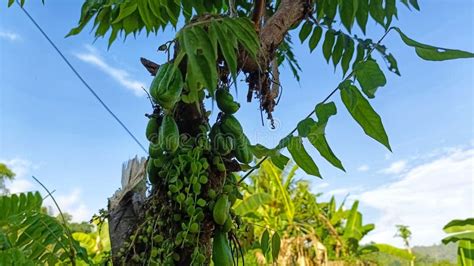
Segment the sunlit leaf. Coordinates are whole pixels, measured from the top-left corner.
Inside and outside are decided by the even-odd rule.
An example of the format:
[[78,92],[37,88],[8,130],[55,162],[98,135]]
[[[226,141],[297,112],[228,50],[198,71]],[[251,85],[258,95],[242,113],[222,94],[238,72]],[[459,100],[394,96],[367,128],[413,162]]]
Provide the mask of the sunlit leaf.
[[454,233],[466,231],[474,231],[474,218],[467,218],[469,219],[461,220],[453,220],[451,221],[443,227],[443,230],[447,233]]
[[375,93],[379,87],[382,87],[386,85],[386,79],[384,74],[375,60],[371,59],[358,63],[355,67],[355,76],[361,87],[366,96],[370,98],[375,98]]
[[360,125],[366,134],[379,142],[391,150],[388,138],[384,128],[380,117],[374,110],[370,104],[356,87],[350,84],[346,83],[340,85],[341,95],[342,100],[347,109],[356,122]]
[[459,50],[442,48],[424,44],[418,42],[410,38],[403,33],[400,29],[395,27],[394,29],[399,33],[403,41],[409,46],[414,47],[416,52],[419,57],[425,60],[435,61],[439,61],[455,59],[464,58],[474,58],[474,53]]
[[317,166],[309,154],[308,154],[303,145],[301,137],[291,137],[290,142],[288,145],[288,150],[290,153],[296,164],[302,168],[307,174],[319,177],[321,177],[319,170]]

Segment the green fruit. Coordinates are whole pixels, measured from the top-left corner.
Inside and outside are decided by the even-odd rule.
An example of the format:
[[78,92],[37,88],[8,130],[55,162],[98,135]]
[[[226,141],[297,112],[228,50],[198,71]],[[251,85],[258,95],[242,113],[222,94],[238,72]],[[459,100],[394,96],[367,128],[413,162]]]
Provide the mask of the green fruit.
[[216,196],[216,191],[212,189],[209,189],[208,192],[208,196],[210,199],[214,199]]
[[196,223],[192,223],[189,228],[189,231],[192,233],[197,233],[199,230],[199,225]]
[[180,99],[183,87],[183,78],[181,73],[177,67],[172,63],[168,63],[161,65],[151,85],[150,93],[154,101],[167,110],[172,110],[176,104]]
[[159,135],[158,142],[162,150],[166,151],[167,152],[174,152],[178,149],[179,145],[179,132],[178,127],[175,121],[172,116],[166,114],[163,118],[162,124],[159,131]]
[[156,118],[153,117],[149,119],[146,129],[146,136],[147,138],[150,142],[155,143],[158,138],[159,128],[160,127],[159,123],[160,121]]
[[225,114],[222,118],[221,120],[221,124],[220,129],[221,127],[222,132],[233,135],[237,140],[243,133],[243,129],[240,123],[234,116],[229,114]]
[[229,193],[233,191],[233,186],[231,185],[227,185],[229,184],[225,185],[223,188],[223,190],[225,193]]
[[220,155],[224,156],[229,154],[233,149],[235,145],[234,144],[234,139],[232,136],[228,135],[221,134],[216,137],[215,146],[215,151],[217,151]]
[[157,184],[159,179],[159,170],[155,165],[152,160],[149,160],[147,163],[147,170],[148,178],[151,184]]
[[221,230],[216,230],[213,242],[213,250],[212,259],[214,263],[214,265],[219,266],[233,266],[233,262],[232,255],[226,235],[226,233],[219,231]]
[[218,89],[216,92],[216,101],[218,106],[220,110],[227,114],[232,114],[238,111],[239,107],[240,109],[240,104],[234,101],[233,97],[227,90],[223,89]]
[[233,225],[232,221],[233,220],[229,217],[225,222],[223,226],[222,227],[222,231],[226,233],[230,231],[231,230]]
[[[150,157],[155,159],[161,157],[163,155],[163,151],[161,149],[159,145],[152,143],[149,146],[149,155]],[[158,134],[157,135],[158,137]]]
[[251,152],[250,146],[250,142],[246,136],[241,134],[240,138],[237,139],[237,143],[235,151],[235,156],[241,163],[246,164],[250,163],[252,161],[253,157],[252,150]]
[[228,217],[229,207],[228,195],[223,195],[218,198],[218,199],[215,204],[213,210],[213,218],[216,223],[220,225],[223,225]]

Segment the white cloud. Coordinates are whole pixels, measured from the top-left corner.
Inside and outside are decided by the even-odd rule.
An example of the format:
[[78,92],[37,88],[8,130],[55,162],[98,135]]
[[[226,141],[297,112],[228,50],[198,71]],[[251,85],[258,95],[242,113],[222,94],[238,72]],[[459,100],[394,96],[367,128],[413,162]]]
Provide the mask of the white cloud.
[[8,31],[4,31],[0,30],[0,38],[3,39],[10,41],[17,41],[21,39],[20,35],[19,35],[16,33]]
[[376,229],[367,237],[366,241],[386,242],[401,245],[401,241],[394,239],[395,224],[404,224],[410,226],[413,233],[412,238],[413,245],[428,245],[439,242],[445,235],[442,229],[447,222],[456,218],[460,219],[471,217],[474,209],[473,195],[474,191],[473,177],[474,157],[474,148],[448,152],[437,158],[419,165],[402,174],[398,181],[367,191],[355,196],[365,205],[377,209],[380,213],[379,219],[375,221]]
[[369,170],[371,168],[367,165],[362,165],[358,167],[357,170],[357,171],[361,172],[365,172]]
[[325,188],[329,186],[329,183],[325,182],[321,182],[323,183],[316,183],[318,184],[314,186],[314,188],[319,189]]
[[326,194],[330,196],[344,196],[349,195],[349,194],[358,192],[363,190],[363,187],[361,186],[355,186],[353,187],[346,187],[334,189],[327,192]]
[[[89,221],[94,213],[82,202],[81,197],[81,190],[75,187],[71,192],[67,194],[57,195],[53,195],[58,203],[59,206],[63,212],[66,212],[72,215],[72,219],[74,222]],[[53,211],[54,215],[58,215],[59,213],[54,204],[52,200],[48,198],[45,203],[46,205],[53,206]]]
[[5,183],[6,187],[9,189],[10,193],[17,193],[22,192],[29,191],[33,190],[34,184],[29,180],[28,175],[31,174],[31,171],[37,168],[30,161],[22,159],[16,158],[15,159],[5,160],[0,160],[0,162],[4,163],[9,168],[16,174],[14,179],[11,181],[7,180]]
[[[38,169],[38,166],[27,160],[16,158],[9,160],[0,160],[0,162],[4,163],[16,174],[14,179],[11,181],[6,181],[5,184],[10,193],[18,193],[32,191],[39,191],[44,196],[48,195],[43,189],[31,179],[34,170]],[[93,213],[85,204],[81,199],[81,190],[78,188],[74,188],[71,193],[64,194],[66,191],[56,191],[53,195],[58,203],[63,212],[66,212],[72,215],[73,221],[77,222],[90,220]],[[48,197],[44,202],[44,206],[48,206],[52,210],[54,215],[59,214],[52,200]],[[52,191],[55,188],[48,188]]]
[[123,86],[128,89],[134,92],[138,96],[144,95],[144,92],[142,88],[146,87],[144,83],[140,81],[133,79],[127,71],[113,66],[105,61],[100,55],[96,49],[91,46],[86,46],[87,52],[80,53],[76,53],[75,56],[82,61],[88,63],[97,67],[114,79]]
[[394,162],[387,168],[381,170],[380,172],[386,174],[399,174],[403,172],[407,167],[407,162],[403,160],[398,161]]

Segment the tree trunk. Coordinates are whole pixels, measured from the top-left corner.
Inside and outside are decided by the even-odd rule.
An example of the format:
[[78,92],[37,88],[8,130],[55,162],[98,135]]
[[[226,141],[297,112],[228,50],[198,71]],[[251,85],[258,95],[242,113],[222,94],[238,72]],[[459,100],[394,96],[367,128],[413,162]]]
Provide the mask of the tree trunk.
[[[174,221],[175,215],[183,212],[181,205],[169,192],[169,184],[164,181],[154,185],[150,195],[145,197],[145,187],[137,184],[144,184],[145,163],[140,163],[140,178],[131,178],[132,171],[125,171],[128,182],[109,201],[109,219],[113,261],[115,265],[133,265],[142,264],[144,257],[150,258],[155,256],[149,254],[160,253],[166,245],[173,246],[177,234],[183,226],[178,218]],[[261,47],[258,57],[258,62],[244,61],[240,60],[238,68],[252,76],[260,77],[268,72],[276,50],[291,27],[302,20],[305,16],[312,0],[282,0],[278,9],[273,16],[266,20],[264,25],[260,28],[261,19],[255,18],[258,25]],[[179,133],[192,138],[196,138],[200,132],[200,126],[208,124],[205,108],[202,101],[198,104],[187,104],[183,102],[178,103],[173,115],[179,129]],[[203,220],[199,222],[198,246],[200,247],[205,259],[204,264],[209,264],[212,252],[212,239],[215,227],[211,211],[206,208]],[[226,173],[239,171],[239,165],[235,161],[227,160],[223,157],[226,171],[218,170],[211,162],[207,174],[208,181],[202,188],[202,195],[208,199],[207,191],[211,189],[221,191],[226,177]],[[174,263],[178,265],[190,265],[194,247],[183,247],[184,243],[180,248],[175,246],[172,254]],[[151,61],[142,58],[142,62],[151,74],[155,75],[158,70],[159,66]],[[212,154],[208,155],[204,154],[205,160],[212,162]],[[181,71],[185,76],[186,68],[182,62]],[[260,6],[264,6],[265,1],[260,1]],[[257,85],[257,89],[262,90],[262,85]],[[179,47],[175,47],[175,52],[179,50]],[[266,12],[257,12],[261,15]],[[238,58],[244,58],[243,54]],[[252,87],[251,81],[248,87]],[[160,111],[156,112],[160,116]]]

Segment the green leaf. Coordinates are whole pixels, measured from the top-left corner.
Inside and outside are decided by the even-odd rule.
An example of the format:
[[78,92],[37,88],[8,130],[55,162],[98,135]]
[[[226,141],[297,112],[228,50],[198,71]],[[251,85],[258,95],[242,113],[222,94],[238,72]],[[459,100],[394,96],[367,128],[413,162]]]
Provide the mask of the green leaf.
[[311,128],[317,123],[311,118],[306,118],[298,123],[297,128],[299,136],[303,137],[307,137],[311,131]]
[[416,0],[409,0],[410,4],[417,10],[420,11],[420,6],[419,8],[418,1]]
[[386,28],[388,28],[391,24],[393,17],[393,16],[397,17],[397,13],[396,2],[395,0],[386,0],[385,10],[386,14],[387,21],[386,24]]
[[456,242],[460,241],[465,240],[472,242],[474,242],[474,231],[470,231],[470,232],[459,233],[451,235],[443,239],[442,238],[442,243],[445,244],[447,244],[451,242]]
[[371,59],[358,63],[355,67],[355,75],[357,80],[366,96],[370,98],[375,98],[375,93],[379,87],[382,87],[386,85],[386,79],[384,74],[375,60]]
[[387,61],[389,65],[388,67],[390,71],[394,73],[399,76],[401,75],[399,70],[398,68],[398,64],[395,58],[392,54],[389,54],[385,56],[385,58]]
[[432,46],[420,43],[406,36],[399,28],[395,27],[394,28],[399,34],[405,44],[409,46],[414,47],[416,52],[419,57],[425,60],[435,61],[439,61],[455,59],[464,58],[473,58],[474,54],[470,52],[463,51],[443,48]]
[[329,118],[337,113],[336,104],[335,106],[334,102],[330,102],[328,103],[321,103],[315,106],[315,112],[318,119],[318,123],[325,126],[328,122]]
[[345,35],[341,33],[338,36],[333,52],[332,57],[333,64],[335,68],[341,59],[343,52],[345,39]]
[[465,266],[473,266],[474,264],[474,241],[462,240],[458,242],[458,265]]
[[260,246],[264,255],[266,254],[269,248],[269,233],[267,229],[263,232],[263,233],[261,237]]
[[114,24],[118,22],[119,22],[129,16],[137,10],[138,6],[137,2],[128,2],[128,4],[124,4],[120,5],[119,16],[111,23]]
[[350,211],[349,212],[347,220],[344,228],[344,232],[343,236],[347,239],[352,238],[359,240],[363,237],[360,231],[362,225],[362,221],[360,213],[358,212],[358,208],[359,202],[355,201],[352,206]]
[[233,208],[236,214],[241,216],[245,216],[249,213],[256,212],[260,206],[261,206],[265,205],[271,202],[272,198],[269,194],[261,192],[262,193],[256,193],[246,198]]
[[357,52],[356,57],[353,63],[353,69],[357,63],[362,61],[364,59],[365,55],[365,51],[364,47],[360,42],[357,46]]
[[288,163],[289,162],[289,158],[286,156],[282,154],[278,153],[278,155],[271,156],[270,158],[273,164],[278,167],[278,168],[283,170]]
[[316,114],[318,118],[318,122],[314,122],[310,125],[307,121],[310,132],[306,135],[311,144],[317,149],[321,156],[334,166],[344,171],[345,170],[340,160],[336,156],[331,149],[329,145],[325,136],[325,128],[328,121],[329,117],[336,114],[337,112],[334,102],[332,102],[325,104],[318,104],[315,109]]
[[260,46],[258,37],[256,33],[252,23],[246,18],[236,18],[234,19],[224,19],[223,22],[229,29],[228,31],[233,33],[236,37],[239,42],[251,56],[252,58],[256,58],[257,53]]
[[341,67],[343,71],[343,75],[344,75],[348,72],[347,71],[349,68],[350,63],[354,53],[354,41],[350,38],[348,38],[344,53],[341,60]]
[[356,20],[363,33],[366,34],[366,27],[368,19],[369,13],[369,0],[358,0],[359,3],[358,4],[359,6],[356,13]]
[[[8,7],[12,7],[10,6],[13,5],[15,1],[16,0],[8,0]],[[22,5],[21,4],[21,6],[22,6]]]
[[397,257],[402,259],[411,260],[415,258],[414,255],[409,252],[405,249],[401,249],[387,244],[374,244],[370,245],[376,247],[379,252]]
[[318,168],[309,154],[308,154],[303,145],[301,137],[294,137],[292,136],[288,145],[288,150],[293,158],[296,164],[304,170],[307,174],[319,177],[321,178],[321,176]]
[[155,0],[149,0],[148,3],[151,11],[156,18],[156,19],[158,22],[163,28],[163,30],[168,23],[168,15],[165,13],[167,12],[161,2],[163,1]]
[[455,233],[465,231],[474,231],[474,218],[467,218],[469,219],[461,220],[453,220],[451,221],[443,227],[443,230],[447,233]]
[[281,243],[280,237],[278,233],[279,232],[275,232],[272,237],[272,257],[274,262],[276,262],[278,259]]
[[330,57],[331,57],[333,45],[334,45],[335,37],[335,35],[333,31],[332,30],[328,30],[325,35],[325,39],[323,45],[323,54],[327,62],[329,62]]
[[324,11],[326,14],[327,18],[331,21],[333,21],[337,12],[337,7],[338,1],[324,1]]
[[401,0],[401,1],[406,7],[410,9],[410,7],[408,3],[408,0]]
[[145,25],[147,29],[147,30],[151,31],[153,29],[155,22],[154,24],[155,19],[148,5],[148,0],[137,0],[138,10],[141,18]]
[[178,19],[180,12],[180,4],[173,0],[162,0],[160,1],[164,10],[164,12],[160,12],[165,21],[170,23],[175,27],[176,27],[178,20]]
[[180,43],[186,52],[188,60],[187,71],[187,83],[190,89],[191,90],[198,91],[203,87],[207,88],[213,97],[217,83],[217,74],[215,53],[213,49],[213,45],[206,31],[199,26],[194,26],[183,29],[179,36]]
[[221,52],[235,81],[237,72],[237,56],[236,49],[238,49],[237,40],[234,35],[225,28],[221,28],[220,23],[213,21],[211,25],[210,29],[216,33],[219,46]]
[[308,44],[311,52],[316,48],[322,36],[322,28],[318,26],[319,27],[315,27],[311,36]]
[[123,23],[123,27],[126,36],[131,33],[136,31],[139,26],[139,20],[140,14],[139,16],[138,12],[136,12],[124,18],[122,22]]
[[384,22],[385,14],[383,7],[383,0],[371,0],[369,6],[369,12],[373,19],[378,23],[383,26],[384,26]]
[[355,17],[358,7],[358,1],[354,0],[347,0],[345,1],[341,1],[341,3],[339,7],[340,11],[340,15],[342,23],[349,32],[350,34],[354,21]]
[[386,147],[391,151],[391,148],[388,139],[387,135],[384,128],[380,117],[374,110],[368,101],[364,97],[356,87],[350,84],[346,83],[340,85],[341,93],[341,97],[344,104],[351,115],[362,128],[366,134],[382,144]]
[[305,22],[301,28],[300,32],[299,33],[299,37],[302,44],[307,38],[311,32],[311,31],[313,27],[313,23],[308,20],[308,21]]

